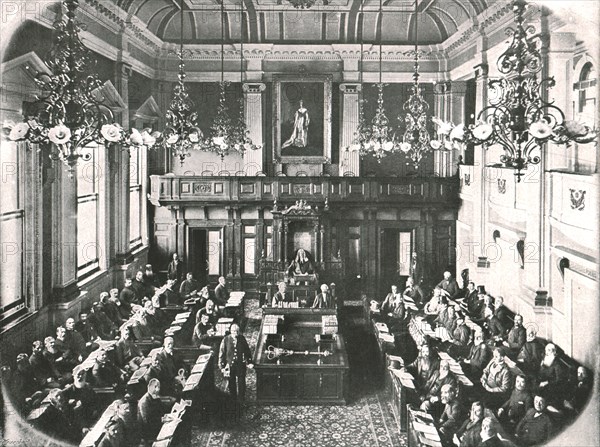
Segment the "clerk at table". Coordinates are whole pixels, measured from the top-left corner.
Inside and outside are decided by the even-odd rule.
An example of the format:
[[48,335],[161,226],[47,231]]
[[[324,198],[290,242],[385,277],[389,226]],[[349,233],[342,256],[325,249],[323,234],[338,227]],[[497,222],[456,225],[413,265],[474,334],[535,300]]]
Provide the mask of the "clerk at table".
[[331,295],[329,291],[327,284],[323,284],[320,286],[321,292],[316,297],[313,304],[312,308],[334,308],[335,304]]
[[285,282],[280,282],[278,285],[278,292],[275,293],[272,300],[272,307],[280,307],[281,303],[285,303],[293,301],[291,293],[286,293],[287,289],[287,286]]

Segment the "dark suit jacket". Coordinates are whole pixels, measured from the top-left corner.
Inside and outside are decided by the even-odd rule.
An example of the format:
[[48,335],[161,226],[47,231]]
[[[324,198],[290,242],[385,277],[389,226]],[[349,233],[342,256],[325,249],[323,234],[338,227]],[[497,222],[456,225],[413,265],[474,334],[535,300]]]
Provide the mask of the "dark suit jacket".
[[115,348],[115,352],[116,362],[119,367],[123,367],[130,361],[134,358],[143,356],[142,352],[137,346],[133,340],[127,340],[122,338],[117,341]]
[[181,280],[183,271],[183,264],[181,261],[175,262],[176,261],[171,261],[168,265],[167,271],[167,275],[168,279],[177,281]]
[[200,290],[199,283],[195,279],[189,280],[185,279],[187,280],[182,281],[179,291],[180,296],[185,299],[189,298],[191,293],[194,291],[198,291]]
[[488,346],[484,342],[479,345],[472,345],[469,356],[470,365],[474,367],[480,371],[482,371],[489,362],[492,357],[491,353]]
[[509,330],[512,324],[510,319],[509,316],[509,311],[506,307],[506,306],[503,305],[495,309],[494,314],[498,319],[505,331]]
[[481,432],[482,419],[475,422],[471,421],[470,419],[466,419],[459,430],[458,429],[457,435],[461,441],[460,443],[460,447],[479,447],[481,440],[480,432]]
[[536,339],[532,341],[526,341],[519,353],[517,357],[518,360],[522,361],[524,367],[530,372],[537,374],[538,370],[539,370],[541,361],[544,356],[544,346]]
[[292,293],[290,292],[286,292],[283,296],[280,291],[276,292],[274,296],[273,295],[272,303],[276,305],[282,302],[293,302]]
[[424,294],[422,290],[419,286],[414,286],[410,289],[408,288],[402,293],[413,299],[413,300],[417,306],[421,306],[423,304],[424,300]]
[[460,291],[458,284],[455,279],[451,277],[450,280],[442,280],[439,284],[438,282],[437,287],[439,287],[446,291],[450,296],[451,299],[455,299],[458,295]]
[[248,344],[244,336],[240,334],[237,338],[237,343],[234,343],[234,339],[230,334],[224,337],[221,343],[219,351],[219,366],[221,369],[228,365],[232,374],[240,375],[241,376],[246,374],[246,364],[252,362],[252,354]]
[[94,385],[97,387],[112,387],[116,383],[120,382],[121,376],[119,371],[108,359],[104,365],[96,361],[92,369],[92,375],[94,379]]
[[465,419],[466,412],[464,408],[456,398],[453,402],[446,404],[439,421],[439,428],[446,437],[450,437],[457,432],[460,427],[461,422]]
[[457,341],[459,345],[463,346],[467,346],[470,338],[471,332],[469,328],[465,323],[463,325],[456,327],[451,334],[453,338]]
[[505,330],[504,332],[504,328],[498,319],[494,314],[487,322],[487,326],[489,335],[491,337],[500,336],[504,336]]
[[229,298],[229,292],[226,286],[224,286],[220,284],[218,284],[215,289],[215,303],[219,305],[220,306],[225,306]]
[[513,328],[509,331],[507,339],[507,343],[509,344],[509,347],[517,352],[517,350],[520,350],[526,341],[526,329],[522,326],[517,327],[513,326]]
[[130,287],[124,287],[121,291],[119,297],[119,301],[120,299],[121,303],[126,303],[127,305],[136,304],[140,304],[140,300],[138,299],[135,291]]
[[529,409],[533,408],[533,399],[530,392],[524,390],[520,391],[515,388],[512,392],[510,397],[502,406],[509,419],[517,422],[522,419]]
[[166,410],[161,400],[152,398],[149,393],[145,393],[138,403],[138,420],[143,438],[150,440],[155,440],[162,426],[161,420]]
[[[489,438],[485,441],[481,442],[478,446],[479,447],[503,447],[505,444],[499,439],[497,435],[492,436],[494,437]],[[462,447],[462,443],[461,446]]]
[[428,383],[431,378],[439,369],[439,359],[435,356],[430,356],[431,359],[429,363],[429,367],[425,370],[425,363],[421,357],[419,357],[412,363],[406,368],[410,371],[413,372],[417,380],[417,385],[424,387]]
[[553,434],[553,425],[549,416],[545,412],[535,418],[536,410],[532,408],[527,413],[525,416],[517,426],[516,433],[520,445],[534,445],[543,444]]
[[165,376],[171,378],[175,378],[180,368],[184,368],[184,363],[182,359],[174,352],[173,354],[168,354],[163,347],[159,352],[159,360],[161,367],[164,372]]

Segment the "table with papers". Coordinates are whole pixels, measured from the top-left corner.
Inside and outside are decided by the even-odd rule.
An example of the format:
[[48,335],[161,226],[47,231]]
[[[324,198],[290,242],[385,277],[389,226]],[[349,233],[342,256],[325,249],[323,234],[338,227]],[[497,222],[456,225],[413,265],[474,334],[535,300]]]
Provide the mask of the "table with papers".
[[[414,382],[414,376],[408,372],[402,367],[400,369],[389,366],[388,369],[389,382],[391,387],[392,399],[392,409],[401,432],[406,432],[408,429],[408,404],[418,400],[417,392]],[[392,355],[388,355],[388,360],[397,362],[402,365],[402,358]]]
[[184,416],[188,408],[192,404],[188,401],[182,400],[180,402],[176,402],[173,406],[171,412],[166,414],[168,420],[163,424],[154,444],[153,442],[153,447],[167,447],[177,444],[176,440],[180,435],[179,431],[181,424],[184,420]]
[[437,429],[434,423],[432,416],[425,412],[413,409],[414,408],[408,408],[408,447],[423,447],[427,446],[432,447],[442,447],[442,443]]

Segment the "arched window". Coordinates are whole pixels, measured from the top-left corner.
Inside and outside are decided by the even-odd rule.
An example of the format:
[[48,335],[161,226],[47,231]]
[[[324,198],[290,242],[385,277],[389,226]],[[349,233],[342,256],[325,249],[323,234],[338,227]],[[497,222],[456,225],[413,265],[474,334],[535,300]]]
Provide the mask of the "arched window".
[[[592,62],[587,60],[581,67],[578,72],[575,73],[575,77],[578,81],[573,84],[574,91],[573,100],[573,116],[574,120],[585,124],[593,128],[597,126],[597,72]],[[570,166],[575,172],[591,173],[596,171],[596,151],[595,144],[574,144],[572,148]]]

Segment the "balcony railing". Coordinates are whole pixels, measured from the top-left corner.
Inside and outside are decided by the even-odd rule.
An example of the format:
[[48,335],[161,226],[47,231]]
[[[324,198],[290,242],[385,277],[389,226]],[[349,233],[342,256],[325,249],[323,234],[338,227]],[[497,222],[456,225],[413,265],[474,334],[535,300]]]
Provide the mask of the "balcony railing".
[[156,175],[151,177],[151,192],[148,199],[155,205],[181,205],[199,203],[257,202],[290,201],[304,199],[310,202],[321,201],[330,204],[338,202],[381,203],[390,202],[421,203],[426,204],[437,203],[451,206],[458,203],[459,182],[457,177],[449,178],[426,177],[404,178],[314,177],[222,177]]

